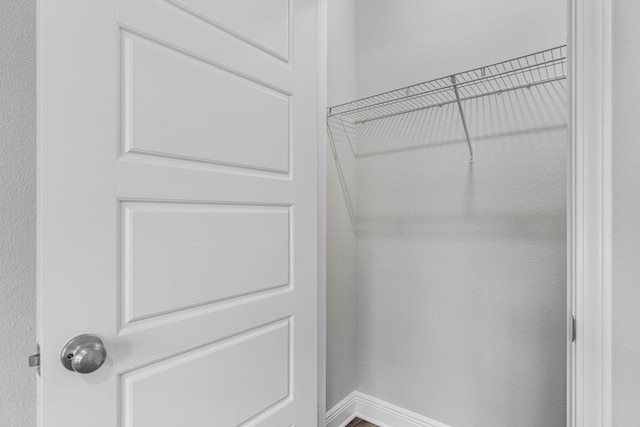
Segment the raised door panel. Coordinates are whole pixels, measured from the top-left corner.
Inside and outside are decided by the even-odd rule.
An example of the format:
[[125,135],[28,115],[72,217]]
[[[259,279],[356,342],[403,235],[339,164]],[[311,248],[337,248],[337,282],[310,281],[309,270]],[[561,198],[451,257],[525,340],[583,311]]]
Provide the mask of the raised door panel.
[[123,37],[123,136],[125,153],[138,153],[210,163],[245,167],[285,173],[289,171],[290,125],[290,98],[287,94],[269,87],[250,78],[170,47],[124,32]]
[[[165,427],[210,425],[221,426],[238,426],[270,409],[285,409],[291,392],[291,333],[289,320],[283,320],[232,338],[125,374],[121,379],[123,403],[123,424],[127,427]],[[287,426],[292,424],[291,412],[284,412],[288,415]]]
[[123,288],[125,322],[191,307],[288,286],[290,265],[289,208],[285,206],[248,206],[160,203],[123,203]]

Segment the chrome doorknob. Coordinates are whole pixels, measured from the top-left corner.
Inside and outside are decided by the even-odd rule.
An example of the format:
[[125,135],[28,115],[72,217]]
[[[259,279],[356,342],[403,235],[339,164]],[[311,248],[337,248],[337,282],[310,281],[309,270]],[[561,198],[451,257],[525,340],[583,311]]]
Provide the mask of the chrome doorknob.
[[101,339],[95,335],[83,334],[74,338],[65,345],[61,353],[60,358],[63,365],[68,370],[84,374],[93,372],[99,369],[105,362],[107,355],[106,349]]

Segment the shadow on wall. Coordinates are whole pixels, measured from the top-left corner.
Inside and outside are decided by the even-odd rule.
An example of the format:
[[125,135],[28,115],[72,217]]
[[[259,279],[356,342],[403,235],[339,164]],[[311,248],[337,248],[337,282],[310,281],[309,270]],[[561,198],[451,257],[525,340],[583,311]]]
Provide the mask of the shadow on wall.
[[358,372],[359,390],[449,425],[500,426],[565,426],[566,190],[566,88],[563,81],[466,101],[464,107],[475,152],[475,163],[471,164],[457,107],[453,104],[362,124],[354,129],[354,150],[357,160],[358,298]]
[[[355,161],[357,158],[355,148],[356,128],[353,123],[349,123],[339,118],[327,118],[327,133],[330,153],[333,158],[340,185],[341,190],[347,210],[353,232],[356,233],[357,228],[356,221],[356,216],[355,199],[352,195],[355,194],[355,178],[347,176],[349,170],[355,174]],[[345,168],[343,164],[345,161],[353,167]]]
[[[450,104],[368,122],[358,125],[334,116],[328,120],[330,144],[338,172],[345,202],[348,206],[352,223],[361,235],[372,234],[405,235],[410,238],[422,238],[426,236],[449,236],[454,234],[472,237],[503,235],[536,238],[557,236],[557,225],[565,222],[565,210],[541,211],[545,205],[531,205],[517,212],[474,210],[476,194],[474,174],[481,173],[484,167],[497,161],[511,162],[510,157],[543,157],[550,154],[545,144],[540,144],[540,137],[554,140],[562,150],[566,140],[567,118],[567,96],[566,81],[556,81],[525,89],[464,101],[463,106],[476,156],[477,165],[469,164],[467,145],[457,104]],[[452,177],[455,190],[464,206],[459,210],[445,212],[429,209],[418,212],[412,209],[398,217],[397,212],[373,213],[365,210],[357,216],[352,192],[345,181],[340,159],[345,156],[358,158],[358,167],[374,162],[373,158],[379,157],[381,162],[376,162],[382,176],[402,153],[407,153],[412,159],[421,158],[434,149],[444,153],[460,153],[459,158],[449,163],[450,168],[457,170]],[[408,163],[404,169],[407,179],[404,185],[419,188],[432,187],[419,180]],[[375,198],[408,193],[399,189],[392,192],[377,191],[369,195]],[[471,218],[485,223],[485,227],[465,226]],[[424,163],[424,167],[429,167],[430,161],[440,155],[434,153]],[[563,156],[555,156],[562,162]]]

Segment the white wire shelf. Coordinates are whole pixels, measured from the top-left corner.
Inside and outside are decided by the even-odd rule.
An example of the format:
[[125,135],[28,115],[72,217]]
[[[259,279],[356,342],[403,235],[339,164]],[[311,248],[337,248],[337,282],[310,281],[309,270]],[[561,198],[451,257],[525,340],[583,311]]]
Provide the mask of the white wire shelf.
[[497,95],[501,93],[566,79],[567,70],[566,45],[554,48],[448,76],[424,82],[331,107],[328,110],[328,116],[348,120],[353,123],[358,124],[435,107],[456,103],[460,106],[463,124],[466,127],[460,102],[490,95]]

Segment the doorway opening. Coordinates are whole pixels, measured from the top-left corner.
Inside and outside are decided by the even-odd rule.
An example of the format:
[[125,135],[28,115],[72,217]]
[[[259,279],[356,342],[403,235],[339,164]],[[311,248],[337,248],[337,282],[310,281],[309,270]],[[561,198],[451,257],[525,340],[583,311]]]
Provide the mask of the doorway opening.
[[327,426],[341,426],[356,416],[376,425],[397,425],[401,418],[419,425],[458,426],[532,425],[565,426],[567,422],[567,166],[568,116],[567,21],[565,4],[551,1],[518,3],[494,0],[491,5],[468,2],[438,5],[411,0],[339,2],[328,0],[328,27],[327,298]]

